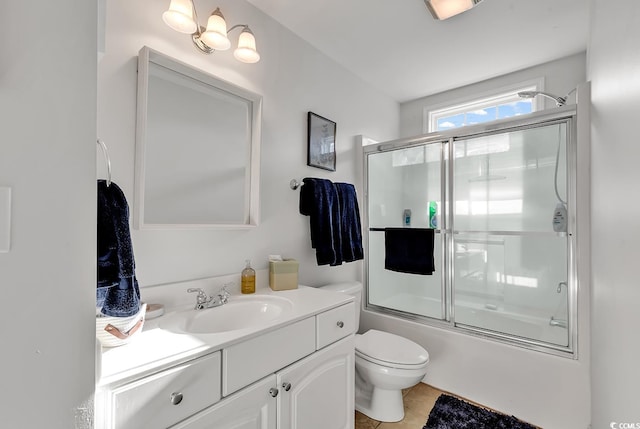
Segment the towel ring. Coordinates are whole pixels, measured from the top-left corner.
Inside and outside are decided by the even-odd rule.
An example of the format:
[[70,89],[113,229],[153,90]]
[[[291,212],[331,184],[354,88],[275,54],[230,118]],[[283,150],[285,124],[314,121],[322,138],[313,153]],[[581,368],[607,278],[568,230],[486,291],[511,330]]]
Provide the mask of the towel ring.
[[106,182],[107,186],[110,186],[111,182],[111,163],[106,144],[101,139],[97,139],[97,143],[101,148],[104,156],[107,169],[107,177]]

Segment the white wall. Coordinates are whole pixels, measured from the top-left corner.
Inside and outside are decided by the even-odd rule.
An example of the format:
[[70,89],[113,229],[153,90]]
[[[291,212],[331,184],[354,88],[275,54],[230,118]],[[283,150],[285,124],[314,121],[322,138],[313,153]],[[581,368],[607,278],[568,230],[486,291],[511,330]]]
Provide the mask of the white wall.
[[[250,258],[257,269],[266,268],[267,254],[279,253],[300,260],[300,282],[315,285],[335,280],[360,278],[362,262],[356,262],[333,268],[316,266],[314,252],[310,247],[308,218],[298,213],[298,192],[288,188],[292,178],[324,177],[334,181],[358,182],[354,136],[363,134],[377,140],[387,140],[398,137],[398,103],[382,95],[245,1],[198,1],[196,5],[202,20],[219,5],[229,24],[248,23],[256,36],[261,62],[251,65],[237,62],[230,51],[205,56],[195,50],[189,37],[173,31],[163,23],[161,16],[169,1],[151,1],[108,0],[107,5],[107,21],[106,54],[99,64],[98,105],[98,135],[109,145],[113,170],[113,180],[122,187],[131,206],[133,202],[136,89],[136,59],[139,49],[145,45],[211,73],[223,79],[263,95],[263,128],[261,158],[261,223],[257,228],[247,231],[133,231],[133,242],[139,282],[147,285],[241,272],[245,259]],[[337,172],[330,172],[306,166],[306,115],[309,110],[337,122]],[[103,161],[98,157],[99,172]],[[230,39],[236,40],[235,30]]]
[[94,391],[96,226],[95,141],[96,113],[96,3],[89,1],[61,0],[54,2],[31,1],[3,2],[0,23],[0,187],[12,188],[11,248],[9,253],[0,253],[0,335],[2,339],[0,425],[4,428],[92,428],[87,407]]
[[592,400],[593,428],[609,428],[611,422],[629,422],[640,424],[640,335],[638,331],[640,324],[640,288],[636,269],[640,255],[638,244],[640,237],[640,200],[638,196],[640,146],[638,142],[638,118],[640,114],[640,80],[638,76],[640,68],[640,3],[632,0],[591,0],[592,29],[588,52],[588,74],[592,84],[592,283]]
[[[586,264],[581,265],[582,282],[578,305],[579,324],[578,359],[574,360],[526,350],[478,338],[365,311],[362,316],[361,329],[375,328],[390,331],[407,337],[424,346],[430,353],[430,362],[426,380],[430,384],[499,410],[509,413],[546,429],[585,429],[590,421],[589,336],[589,291]],[[401,108],[401,134],[406,136],[420,134],[422,130],[422,112],[424,106],[439,104],[448,99],[457,100],[487,91],[491,88],[501,88],[520,81],[544,77],[547,91],[563,94],[585,80],[585,55],[581,54],[551,63],[449,92],[403,104]],[[579,144],[588,145],[588,141],[579,130]],[[584,223],[580,223],[579,228],[584,228]]]
[[[494,91],[498,88],[508,87],[522,82],[526,82],[543,78],[544,90],[559,96],[564,96],[578,85],[586,80],[585,61],[585,52],[502,76],[408,102],[401,104],[400,117],[400,131],[401,137],[406,137],[423,134],[423,111],[425,107],[432,108],[444,104],[465,102],[482,96],[486,93]],[[537,98],[538,103],[544,101],[544,108],[556,107],[552,101],[544,98]],[[569,99],[570,104],[575,101],[572,95]],[[474,70],[470,68],[470,73]]]
[[[0,283],[4,290],[0,306],[0,329],[6,342],[2,360],[3,399],[0,403],[2,427],[51,428],[90,427],[77,408],[93,393],[93,312],[95,272],[95,30],[95,2],[53,1],[5,2],[0,19],[0,112],[2,135],[0,150],[0,186],[12,187],[12,245],[10,253],[0,254]],[[393,102],[379,96],[302,41],[243,2],[219,2],[231,22],[251,22],[264,58],[256,67],[235,63],[228,52],[205,57],[192,51],[188,39],[164,27],[159,18],[164,2],[109,0],[108,55],[100,66],[99,134],[110,144],[115,179],[131,199],[133,188],[133,134],[135,118],[135,54],[144,43],[265,95],[265,128],[263,172],[263,226],[249,233],[194,233],[176,232],[134,233],[139,274],[145,284],[220,273],[231,260],[239,267],[244,256],[259,258],[275,249],[303,260],[303,277],[309,280],[351,276],[360,268],[312,268],[313,255],[305,244],[307,221],[296,214],[297,194],[286,188],[289,178],[324,174],[333,179],[356,180],[349,165],[354,157],[350,135],[363,133],[379,140],[394,138],[397,115]],[[640,179],[634,123],[639,113],[640,82],[636,77],[640,62],[640,5],[631,0],[593,0],[588,74],[593,84],[593,299],[592,404],[594,429],[609,427],[610,422],[639,422],[638,400],[640,340],[638,335],[640,291],[636,279],[639,204],[634,186]],[[588,364],[520,350],[431,328],[425,335],[423,326],[365,315],[366,323],[398,331],[430,348],[431,358],[429,381],[497,408],[503,408],[548,428],[585,428],[589,383],[584,374]],[[338,172],[331,174],[305,167],[305,111],[310,109],[338,121]],[[57,30],[45,33],[23,31],[25,21],[32,28],[47,28],[54,19]],[[547,81],[547,90],[561,94],[569,85]],[[403,106],[403,135],[419,134],[421,129],[412,132]],[[63,333],[50,330],[52,319]],[[202,15],[211,10],[198,3]]]

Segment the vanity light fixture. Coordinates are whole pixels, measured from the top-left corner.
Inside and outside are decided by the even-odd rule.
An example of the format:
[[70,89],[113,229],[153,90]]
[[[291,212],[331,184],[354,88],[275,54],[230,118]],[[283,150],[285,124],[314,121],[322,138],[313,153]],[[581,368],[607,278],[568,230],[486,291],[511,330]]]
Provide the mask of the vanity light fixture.
[[261,58],[256,49],[256,44],[254,35],[246,24],[233,25],[228,31],[226,22],[219,7],[214,10],[208,19],[206,28],[199,25],[195,6],[192,0],[171,0],[169,8],[162,16],[164,22],[171,28],[178,32],[191,35],[193,43],[199,51],[205,54],[210,54],[217,50],[227,50],[232,45],[227,35],[236,28],[242,28],[239,38],[237,47],[234,52],[234,57],[244,63],[256,63]]
[[472,8],[483,0],[423,0],[435,20],[444,20],[468,10]]

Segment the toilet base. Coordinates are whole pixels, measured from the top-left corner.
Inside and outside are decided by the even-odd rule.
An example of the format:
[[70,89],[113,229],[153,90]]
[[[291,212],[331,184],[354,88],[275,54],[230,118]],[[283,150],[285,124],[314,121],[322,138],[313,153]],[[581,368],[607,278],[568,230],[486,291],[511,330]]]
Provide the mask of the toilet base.
[[401,390],[389,390],[377,388],[373,388],[370,392],[356,391],[355,405],[355,409],[365,415],[372,419],[383,422],[396,422],[401,421],[404,417],[404,410],[402,392]]

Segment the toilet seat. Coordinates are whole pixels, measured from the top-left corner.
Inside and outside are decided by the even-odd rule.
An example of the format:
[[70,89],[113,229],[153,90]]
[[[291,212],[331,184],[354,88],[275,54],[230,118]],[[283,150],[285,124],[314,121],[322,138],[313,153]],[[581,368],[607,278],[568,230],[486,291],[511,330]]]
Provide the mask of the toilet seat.
[[429,354],[424,348],[410,340],[397,335],[372,329],[361,335],[356,335],[355,342],[356,356],[368,361],[382,366],[401,369],[416,369],[425,367],[429,360]]

